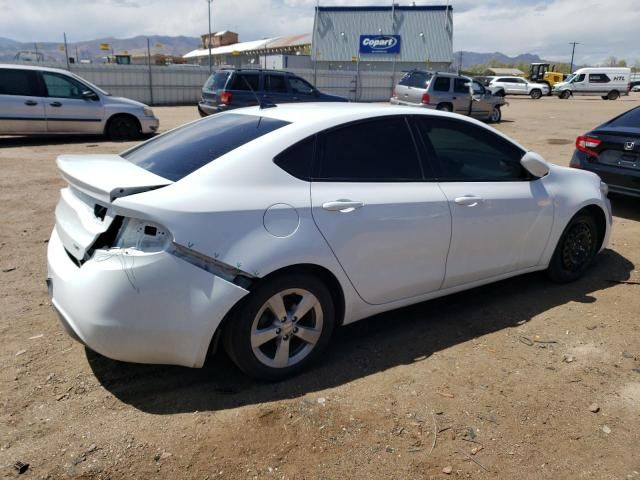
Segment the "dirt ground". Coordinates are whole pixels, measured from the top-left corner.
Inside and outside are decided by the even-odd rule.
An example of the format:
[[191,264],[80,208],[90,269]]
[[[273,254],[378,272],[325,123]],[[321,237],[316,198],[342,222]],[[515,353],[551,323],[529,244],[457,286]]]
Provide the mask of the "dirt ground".
[[[47,242],[54,222],[53,213],[62,183],[53,164],[57,154],[119,152],[129,145],[96,138],[0,139],[0,478],[18,477],[13,465],[17,460],[31,465],[21,478],[120,478],[429,479],[433,478],[512,479],[640,479],[640,287],[637,266],[640,261],[640,199],[613,199],[614,223],[612,242],[583,280],[567,285],[552,285],[540,274],[528,275],[371,318],[340,330],[319,366],[291,380],[265,386],[246,379],[221,353],[210,359],[204,369],[135,365],[112,361],[86,350],[64,333],[49,305],[45,283]],[[511,99],[497,128],[556,163],[568,165],[575,137],[618,113],[640,104],[640,93],[617,101],[594,99]],[[197,117],[195,107],[155,108],[164,130]]]

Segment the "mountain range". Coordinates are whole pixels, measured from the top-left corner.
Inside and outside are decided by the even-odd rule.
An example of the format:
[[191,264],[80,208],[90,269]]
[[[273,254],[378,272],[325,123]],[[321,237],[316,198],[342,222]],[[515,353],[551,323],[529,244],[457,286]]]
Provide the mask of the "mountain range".
[[[111,37],[79,42],[69,42],[67,48],[70,57],[79,57],[79,59],[88,59],[94,62],[99,62],[109,51],[101,50],[100,45],[106,43],[116,53],[146,53],[148,37],[152,54],[157,53],[168,55],[182,55],[199,47],[201,41],[199,37],[154,35],[149,37],[140,36],[124,39],[119,39]],[[14,60],[18,54],[24,57],[25,53],[19,52],[38,52],[43,54],[46,61],[64,62],[64,42],[19,42],[11,39],[0,37],[0,63]],[[473,65],[487,64],[493,61],[502,64],[511,64],[541,62],[540,56],[528,53],[511,57],[499,52],[489,53],[482,53],[462,51],[462,70]],[[454,52],[454,65],[458,65],[460,57],[460,52]]]

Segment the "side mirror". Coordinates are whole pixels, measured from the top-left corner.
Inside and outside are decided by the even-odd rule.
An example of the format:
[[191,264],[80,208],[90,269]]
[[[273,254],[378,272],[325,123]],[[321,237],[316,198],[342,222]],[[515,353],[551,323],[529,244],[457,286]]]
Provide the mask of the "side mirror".
[[523,167],[530,173],[534,176],[539,178],[543,177],[549,173],[550,169],[549,165],[542,156],[534,152],[529,152],[525,153],[520,162]]
[[97,94],[92,91],[88,90],[86,90],[81,93],[82,97],[87,100],[98,100],[99,96],[98,98]]

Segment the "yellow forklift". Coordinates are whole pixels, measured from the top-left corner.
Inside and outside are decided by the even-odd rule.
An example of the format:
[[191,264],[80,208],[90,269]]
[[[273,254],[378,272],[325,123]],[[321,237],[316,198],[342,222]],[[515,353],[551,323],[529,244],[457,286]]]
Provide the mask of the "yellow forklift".
[[551,66],[547,63],[532,63],[530,66],[528,78],[530,81],[545,84],[549,87],[549,91],[548,95],[550,95],[555,84],[563,81],[565,77],[564,74],[555,71],[555,65]]

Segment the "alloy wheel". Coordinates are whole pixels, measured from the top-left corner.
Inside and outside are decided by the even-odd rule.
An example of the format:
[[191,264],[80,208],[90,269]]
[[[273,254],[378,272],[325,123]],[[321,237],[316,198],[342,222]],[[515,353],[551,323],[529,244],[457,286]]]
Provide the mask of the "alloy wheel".
[[323,312],[321,304],[314,294],[304,289],[294,288],[281,291],[269,298],[259,310],[253,321],[251,329],[251,347],[257,360],[264,365],[271,368],[283,368],[290,367],[300,362],[312,352],[321,337],[323,326]]
[[575,223],[567,233],[562,250],[562,262],[564,267],[570,271],[579,271],[589,262],[593,253],[594,241],[594,235],[590,227],[585,223]]

